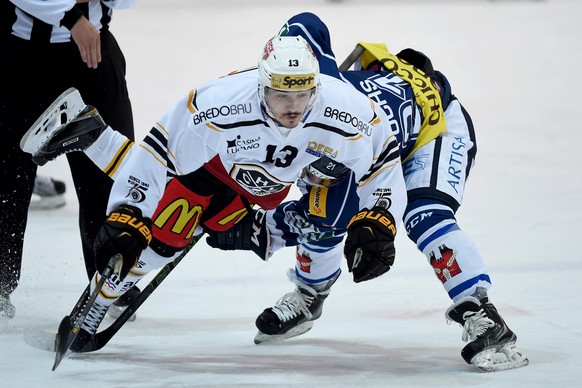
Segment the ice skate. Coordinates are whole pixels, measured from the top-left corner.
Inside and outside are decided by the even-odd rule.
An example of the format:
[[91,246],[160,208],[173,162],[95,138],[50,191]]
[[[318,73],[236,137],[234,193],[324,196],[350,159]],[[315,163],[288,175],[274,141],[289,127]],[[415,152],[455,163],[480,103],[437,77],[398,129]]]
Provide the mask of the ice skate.
[[462,340],[469,343],[461,350],[462,357],[468,364],[472,364],[485,371],[497,371],[522,367],[527,365],[529,361],[525,355],[517,349],[515,345],[517,337],[508,327],[497,311],[494,305],[488,302],[487,296],[481,300],[470,296],[461,299],[452,305],[446,312],[447,320],[454,321],[463,326]]
[[[108,316],[116,320],[125,310],[131,303],[140,294],[140,290],[137,286],[133,286],[113,303],[107,312]],[[136,314],[135,313],[128,319],[131,323],[136,320]]]
[[39,118],[21,139],[20,146],[23,151],[31,154],[34,162],[41,166],[61,155],[68,152],[84,150],[96,140],[106,127],[106,125],[95,108],[89,105],[85,105],[78,91],[74,88],[70,88],[57,98],[53,103]]
[[[95,334],[108,309],[108,306],[104,306],[96,302],[95,302],[91,308],[76,337],[69,349],[73,352],[80,352]],[[74,319],[77,319],[78,315],[73,313],[71,320],[71,328],[74,324]]]
[[65,194],[66,186],[64,182],[48,177],[37,175],[34,184],[33,193],[29,207],[32,210],[43,210],[60,208],[66,204]]
[[313,322],[321,316],[324,302],[329,295],[330,289],[339,276],[340,272],[332,279],[318,287],[312,287],[302,282],[296,278],[294,270],[289,270],[289,277],[297,284],[297,288],[292,292],[285,295],[277,302],[275,306],[265,309],[256,319],[256,325],[259,330],[254,339],[254,343],[257,344],[282,340],[304,334],[312,328]]
[[9,296],[0,296],[0,320],[7,320],[12,319],[15,315],[15,308],[13,304],[11,303],[10,298]]

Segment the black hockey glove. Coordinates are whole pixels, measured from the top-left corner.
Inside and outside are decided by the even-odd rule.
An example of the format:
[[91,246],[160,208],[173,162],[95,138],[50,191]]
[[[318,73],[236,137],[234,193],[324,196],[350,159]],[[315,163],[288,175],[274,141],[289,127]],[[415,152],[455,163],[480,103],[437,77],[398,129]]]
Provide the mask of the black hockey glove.
[[151,227],[153,222],[148,218],[143,217],[140,209],[127,205],[123,205],[112,211],[99,231],[94,243],[94,250],[96,258],[96,266],[99,273],[103,272],[111,258],[117,254],[121,254],[123,261],[123,265],[119,274],[120,279],[124,279],[139,257],[142,252],[152,240]]
[[265,211],[261,209],[253,210],[239,222],[225,232],[217,232],[205,229],[208,235],[206,241],[209,246],[223,250],[251,250],[266,262],[270,256],[268,251],[270,244],[270,235],[265,223]]
[[395,251],[394,240],[396,232],[394,217],[386,209],[379,207],[375,207],[370,210],[364,209],[354,216],[351,220],[347,229],[347,237],[344,249],[344,254],[348,263],[348,269],[353,275],[353,280],[357,283],[375,278],[387,272],[394,263],[395,255]]

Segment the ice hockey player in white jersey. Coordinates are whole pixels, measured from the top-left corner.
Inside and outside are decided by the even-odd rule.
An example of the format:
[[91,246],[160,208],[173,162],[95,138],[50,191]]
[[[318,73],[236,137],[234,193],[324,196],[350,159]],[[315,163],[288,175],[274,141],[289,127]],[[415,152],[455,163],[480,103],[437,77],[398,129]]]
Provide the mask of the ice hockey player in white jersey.
[[[434,69],[428,56],[408,48],[393,56],[383,44],[360,43],[338,71],[327,27],[317,16],[310,13],[303,13],[290,18],[280,33],[303,36],[314,48],[323,73],[345,80],[380,105],[389,117],[388,123],[397,133],[408,195],[408,202],[404,217],[408,236],[426,256],[438,280],[454,303],[445,312],[447,320],[463,325],[463,340],[468,341],[461,354],[465,361],[487,371],[503,370],[528,365],[528,358],[514,346],[518,337],[508,327],[488,296],[491,281],[483,259],[474,242],[457,224],[455,213],[461,204],[466,180],[473,165],[476,152],[475,132],[469,115],[454,95],[445,76]],[[284,295],[275,305],[264,310],[255,321],[259,331],[254,341],[260,343],[284,339],[305,333],[322,314],[322,304],[340,271],[343,235],[348,231],[344,252],[355,282],[368,281],[388,271],[393,263],[374,253],[378,238],[370,238],[366,244],[355,244],[349,229],[358,224],[358,201],[353,195],[356,186],[349,176],[333,180],[333,185],[317,183],[308,171],[303,188],[304,195],[300,200],[287,202],[270,211],[259,211],[225,233],[210,233],[209,244],[224,249],[253,249],[264,261],[274,251],[284,246],[297,246],[296,262],[288,277],[297,285],[294,292]],[[262,230],[262,240],[250,232]],[[385,193],[386,201],[391,200],[391,194]],[[353,64],[355,69],[347,71]]]
[[[192,90],[167,111],[138,146],[107,127],[94,108],[85,105],[74,90],[67,91],[45,112],[22,139],[21,148],[33,155],[33,160],[41,165],[63,153],[81,149],[104,171],[115,179],[109,202],[108,216],[95,241],[98,272],[91,284],[93,288],[110,259],[119,253],[123,257],[122,265],[107,281],[70,349],[79,352],[95,332],[110,305],[150,271],[172,261],[203,228],[217,232],[228,230],[245,216],[253,204],[265,209],[273,209],[282,202],[304,168],[325,157],[327,162],[321,168],[323,174],[332,174],[336,171],[350,171],[357,183],[356,191],[360,210],[374,215],[373,230],[385,238],[385,252],[393,260],[397,220],[402,218],[406,196],[396,137],[386,122],[387,116],[371,100],[340,80],[320,73],[318,62],[311,48],[302,37],[276,37],[268,41],[260,58],[258,68],[231,74]],[[392,192],[392,202],[380,201],[378,193]],[[360,228],[371,227],[365,223],[352,231],[357,238]]]

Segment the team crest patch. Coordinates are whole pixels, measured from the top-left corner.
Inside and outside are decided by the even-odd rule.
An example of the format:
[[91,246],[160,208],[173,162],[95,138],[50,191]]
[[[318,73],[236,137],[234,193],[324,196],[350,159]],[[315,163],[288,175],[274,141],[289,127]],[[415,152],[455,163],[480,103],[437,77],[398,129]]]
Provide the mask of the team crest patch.
[[270,175],[268,172],[259,166],[253,165],[244,165],[236,164],[231,171],[230,176],[248,192],[256,196],[265,196],[277,193],[283,190],[293,182],[283,182]]
[[[438,246],[438,252],[436,255],[434,249],[430,255],[430,263],[439,279],[443,283],[462,272],[458,263],[456,259],[457,252],[449,248],[445,245]],[[438,253],[439,257],[436,257]]]

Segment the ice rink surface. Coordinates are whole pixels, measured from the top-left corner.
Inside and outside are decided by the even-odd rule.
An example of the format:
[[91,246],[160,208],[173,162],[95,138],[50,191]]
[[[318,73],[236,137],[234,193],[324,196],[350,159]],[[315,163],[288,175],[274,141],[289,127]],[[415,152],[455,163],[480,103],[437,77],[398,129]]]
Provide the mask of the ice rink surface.
[[445,324],[444,312],[451,303],[428,263],[402,232],[398,237],[396,264],[388,274],[370,282],[354,285],[346,268],[326,302],[323,316],[306,335],[277,345],[254,346],[255,317],[293,287],[284,274],[294,263],[294,250],[280,251],[265,264],[249,253],[215,251],[200,242],[139,311],[137,321],[127,324],[104,349],[94,353],[67,357],[55,372],[51,371],[54,355],[31,347],[22,340],[25,332],[56,329],[62,317],[70,311],[86,284],[77,227],[77,207],[65,158],[46,165],[39,172],[68,182],[68,205],[61,210],[31,212],[27,231],[21,284],[12,297],[17,309],[17,317],[0,327],[0,387],[189,387],[193,386],[436,387],[576,387],[582,380],[582,308],[581,295],[582,261],[574,249],[582,234],[582,177],[578,147],[582,142],[580,68],[582,61],[582,3],[575,0],[519,1],[392,1],[214,0],[141,0],[135,8],[115,12],[111,28],[125,52],[138,139],[142,137],[167,107],[195,86],[234,70],[254,66],[264,44],[292,14],[307,11],[316,12],[329,26],[336,55],[342,61],[358,41],[385,42],[394,53],[411,46],[429,55],[436,67],[447,75],[456,94],[472,116],[477,131],[478,155],[458,217],[461,227],[473,237],[485,256],[493,283],[489,296],[519,338],[518,345],[531,359],[528,367],[497,373],[483,373],[464,363],[460,356],[461,327]]

